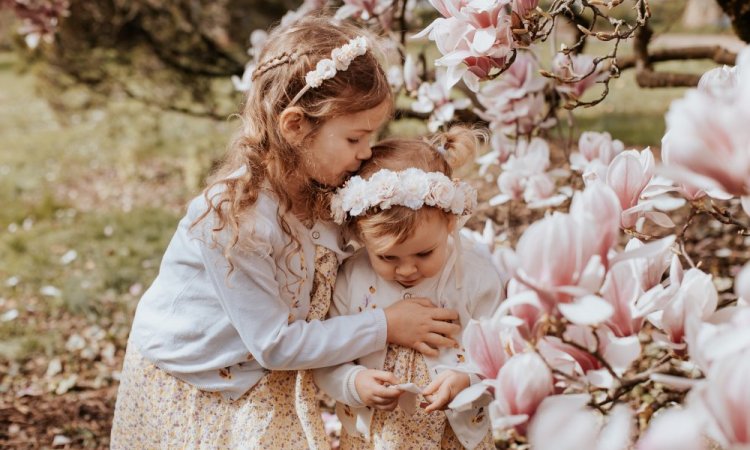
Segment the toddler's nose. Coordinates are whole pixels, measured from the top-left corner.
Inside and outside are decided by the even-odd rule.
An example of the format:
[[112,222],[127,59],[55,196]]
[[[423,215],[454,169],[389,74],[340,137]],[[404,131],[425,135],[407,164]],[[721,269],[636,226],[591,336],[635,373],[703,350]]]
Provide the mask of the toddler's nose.
[[397,275],[404,277],[408,277],[416,273],[416,266],[415,266],[411,264],[407,265],[399,265],[396,270]]

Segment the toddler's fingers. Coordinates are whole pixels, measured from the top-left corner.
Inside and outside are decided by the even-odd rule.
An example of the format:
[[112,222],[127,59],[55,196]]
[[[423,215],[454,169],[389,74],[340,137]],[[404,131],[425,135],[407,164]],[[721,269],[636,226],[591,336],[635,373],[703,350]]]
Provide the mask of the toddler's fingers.
[[373,389],[373,395],[377,396],[380,398],[392,400],[397,399],[404,393],[401,390],[393,387],[384,386],[380,386]]
[[377,380],[383,384],[399,384],[400,382],[395,376],[392,372],[379,370],[372,370],[372,377]]
[[450,389],[446,387],[447,388],[439,389],[432,399],[432,403],[425,408],[425,412],[431,412],[444,409],[448,403],[450,399]]

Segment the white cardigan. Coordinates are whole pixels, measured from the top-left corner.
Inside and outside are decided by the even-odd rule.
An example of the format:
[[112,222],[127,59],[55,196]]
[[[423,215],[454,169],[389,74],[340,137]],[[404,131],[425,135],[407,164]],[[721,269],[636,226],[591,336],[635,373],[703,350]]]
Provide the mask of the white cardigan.
[[387,335],[385,313],[381,310],[371,310],[353,316],[322,321],[304,322],[309,308],[314,266],[315,245],[320,244],[336,252],[340,260],[349,255],[342,250],[340,228],[331,223],[317,223],[309,230],[290,214],[285,217],[300,243],[303,251],[295,251],[291,238],[283,232],[277,216],[279,205],[275,195],[262,191],[252,212],[252,220],[243,222],[239,244],[232,250],[234,269],[228,276],[228,265],[221,248],[213,245],[209,233],[214,221],[210,215],[191,229],[191,225],[207,208],[202,195],[192,201],[164,255],[157,278],[143,296],[137,308],[130,336],[130,345],[134,345],[144,357],[169,373],[203,390],[220,392],[227,398],[235,400],[253,387],[268,370],[299,370],[336,365],[385,348]]
[[[397,283],[382,280],[372,269],[365,251],[357,253],[344,263],[339,272],[330,316],[354,314],[364,311],[384,308],[401,298],[422,297],[430,298],[437,306],[457,309],[462,327],[472,319],[489,316],[494,312],[504,298],[504,292],[500,278],[492,263],[488,252],[477,247],[469,240],[461,239],[460,271],[456,266],[458,253],[453,245],[446,264],[441,273],[410,288],[405,288]],[[374,410],[363,405],[356,391],[354,380],[357,373],[365,368],[382,369],[387,349],[380,349],[351,363],[315,370],[315,382],[337,402],[336,411],[347,432],[369,437],[370,425]],[[482,413],[478,407],[461,412],[446,410],[446,415],[454,432],[464,446],[471,449],[477,446],[489,430],[488,414]],[[461,336],[455,336],[460,345],[460,349],[442,349],[438,357],[423,357],[433,378],[443,370],[453,368],[461,369],[465,356]],[[472,382],[478,381],[478,377],[472,373]],[[456,274],[461,276],[461,282],[457,284]],[[356,345],[355,341],[349,340],[352,345]]]

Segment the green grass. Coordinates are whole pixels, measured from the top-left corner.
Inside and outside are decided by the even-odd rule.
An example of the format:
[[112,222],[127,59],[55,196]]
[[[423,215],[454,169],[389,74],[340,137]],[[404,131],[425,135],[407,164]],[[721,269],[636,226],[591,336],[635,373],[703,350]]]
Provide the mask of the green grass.
[[[0,314],[13,309],[20,311],[17,318],[0,323],[0,359],[27,359],[39,353],[60,354],[70,332],[87,324],[109,324],[124,340],[134,308],[141,291],[150,284],[157,272],[162,255],[189,198],[198,192],[200,183],[211,163],[223,153],[232,125],[156,111],[125,100],[113,101],[103,110],[71,112],[62,117],[35,93],[36,85],[32,75],[19,73],[14,55],[0,53],[0,183],[0,287]],[[71,260],[62,259],[71,252],[77,256]]]

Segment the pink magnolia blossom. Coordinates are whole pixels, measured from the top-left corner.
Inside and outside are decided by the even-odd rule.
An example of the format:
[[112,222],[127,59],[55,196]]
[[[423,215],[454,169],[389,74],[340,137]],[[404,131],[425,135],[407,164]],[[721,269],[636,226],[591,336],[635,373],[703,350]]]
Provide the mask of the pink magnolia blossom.
[[750,347],[750,307],[746,306],[724,307],[705,320],[695,315],[689,317],[685,327],[685,340],[688,345],[688,351],[691,360],[706,374],[715,362],[725,358],[732,358]]
[[604,74],[602,69],[594,66],[594,56],[585,54],[572,54],[558,53],[553,60],[553,72],[558,78],[556,88],[558,92],[567,97],[576,100],[580,98],[582,94],[597,82],[602,79]]
[[621,208],[618,197],[610,187],[601,182],[594,181],[588,183],[584,191],[575,195],[570,208],[570,214],[578,218],[583,222],[591,226],[592,234],[595,238],[591,240],[596,244],[592,251],[599,256],[601,261],[605,268],[608,266],[608,254],[619,238],[619,231]]
[[750,301],[750,264],[746,264],[735,278],[734,289],[735,287],[735,294],[742,300],[746,303]]
[[335,15],[336,19],[344,19],[352,16],[356,16],[361,19],[366,21],[373,17],[383,14],[392,4],[392,0],[344,0],[343,7],[339,8]]
[[549,166],[549,147],[546,141],[540,138],[534,138],[529,141],[523,140],[517,141],[516,152],[502,166],[503,171],[498,178],[497,182],[500,193],[490,200],[490,205],[498,205],[508,201],[523,198],[530,208],[539,208],[559,205],[569,197],[564,192],[558,189],[554,180],[546,170]]
[[[676,189],[670,189],[681,195],[688,200],[693,201],[697,200],[706,196],[722,200],[732,199],[732,195],[722,191],[716,185],[711,179],[699,179],[699,185],[703,186],[702,188],[691,183],[690,180],[696,181],[697,176],[693,174],[682,172],[675,173],[671,171],[667,170],[667,174],[674,174],[678,180]],[[662,139],[661,158],[664,165],[668,167],[674,166],[672,156],[675,150],[670,137],[671,133],[668,131]]]
[[529,430],[529,442],[534,450],[625,450],[630,448],[633,431],[633,414],[629,407],[622,405],[616,405],[606,417],[586,406],[592,400],[588,394],[566,394],[547,397],[540,406]]
[[[746,48],[737,56],[737,70],[717,76],[715,72],[708,73],[700,88],[689,90],[684,97],[673,102],[666,116],[670,144],[669,167],[684,173],[680,182],[689,181],[695,186],[705,190],[718,188],[730,194],[747,197],[750,193],[750,127],[746,126],[750,119],[750,48]],[[743,199],[743,208],[750,207],[750,201]]]
[[702,404],[711,420],[713,426],[708,429],[709,435],[718,441],[723,448],[740,450],[750,448],[750,390],[747,385],[750,375],[750,347],[733,357],[728,357],[716,362],[711,368],[706,377],[706,384],[697,392]]
[[718,295],[711,279],[711,275],[705,273],[697,269],[690,269],[680,277],[673,278],[668,290],[670,299],[663,309],[652,314],[648,318],[656,326],[666,332],[667,337],[671,343],[680,346],[684,346],[686,323],[692,318],[703,320],[707,319],[716,309],[718,302]]
[[622,228],[633,228],[641,217],[650,219],[661,226],[669,227],[675,225],[667,215],[658,211],[653,211],[657,203],[656,199],[648,200],[644,198],[644,191],[651,182],[654,176],[655,168],[654,158],[651,149],[647,148],[640,152],[633,150],[623,151],[614,158],[607,169],[605,182],[614,190],[619,199],[622,209],[620,224]]
[[495,391],[495,399],[490,405],[491,422],[494,429],[516,428],[519,432],[524,433],[528,422],[533,416],[537,408],[544,398],[553,393],[553,379],[552,374],[540,356],[532,352],[513,355],[500,370],[494,383]]
[[622,142],[618,140],[613,140],[611,136],[608,132],[598,132],[588,131],[581,134],[578,146],[578,152],[573,152],[570,157],[571,169],[584,172],[591,163],[595,163],[608,166],[615,157],[624,150],[624,146]]
[[513,11],[517,13],[521,18],[526,18],[532,10],[533,11],[538,5],[540,0],[513,0],[512,7]]
[[706,442],[700,418],[691,410],[672,408],[668,410],[664,410],[655,415],[645,433],[637,443],[636,450],[671,450],[675,449],[686,450],[707,450]]
[[555,121],[547,117],[547,106],[544,99],[543,91],[549,82],[539,74],[539,65],[535,58],[528,52],[520,52],[517,56],[515,61],[507,71],[500,76],[484,84],[477,95],[477,99],[482,108],[476,112],[482,118],[488,121],[493,132],[509,135],[525,135],[537,128],[550,126]]
[[[569,325],[564,334],[566,339],[578,345],[573,346],[553,336],[547,336],[543,339],[544,345],[540,345],[540,352],[545,358],[552,357],[561,362],[561,366],[552,365],[570,376],[584,378],[586,382],[598,387],[609,388],[613,386],[614,382],[613,376],[600,360],[594,356],[593,352],[597,351],[610,366],[617,376],[621,376],[640,355],[641,351],[640,343],[637,336],[618,337],[605,326],[599,327],[595,332],[590,328],[577,325]],[[572,358],[566,361],[565,355],[556,354],[556,350]]]
[[453,119],[456,110],[467,108],[471,102],[468,98],[454,99],[450,98],[450,91],[443,82],[445,75],[445,70],[437,70],[436,78],[436,82],[432,83],[422,83],[419,88],[417,101],[411,104],[412,110],[423,113],[431,113],[428,122],[428,128],[431,132],[435,132],[439,127]]
[[505,348],[501,340],[501,336],[505,330],[500,320],[484,319],[479,321],[473,320],[467,325],[463,333],[463,342],[469,356],[469,360],[477,366],[479,370],[479,375],[485,378],[495,378],[501,368],[510,357]]
[[414,37],[428,36],[434,42],[443,56],[434,62],[438,66],[447,67],[446,87],[451,87],[463,76],[467,83],[477,88],[477,80],[485,78],[495,69],[502,67],[505,63],[505,59],[511,51],[513,42],[510,17],[505,9],[510,0],[474,0],[457,3],[437,0],[432,3],[445,17],[437,19]]

